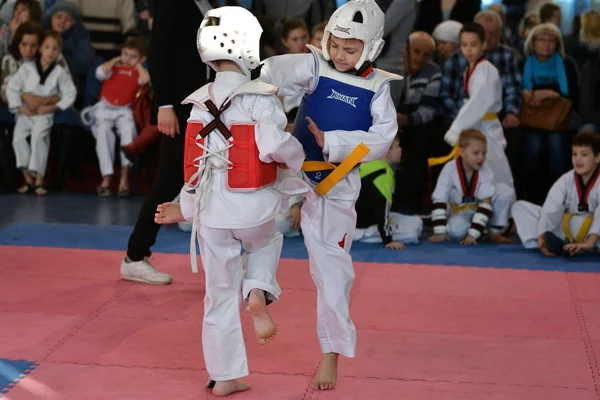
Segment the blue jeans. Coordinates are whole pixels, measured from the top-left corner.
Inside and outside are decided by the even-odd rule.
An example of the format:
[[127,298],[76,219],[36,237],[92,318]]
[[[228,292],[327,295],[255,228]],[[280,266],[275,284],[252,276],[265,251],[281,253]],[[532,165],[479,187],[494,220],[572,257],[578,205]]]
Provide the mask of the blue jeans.
[[[570,169],[569,165],[570,143],[572,135],[570,131],[544,131],[528,128],[523,128],[523,152],[524,159],[523,166],[528,174],[539,172],[546,176],[548,172],[554,177],[558,177]],[[547,162],[546,166],[541,165],[544,152],[547,156]]]

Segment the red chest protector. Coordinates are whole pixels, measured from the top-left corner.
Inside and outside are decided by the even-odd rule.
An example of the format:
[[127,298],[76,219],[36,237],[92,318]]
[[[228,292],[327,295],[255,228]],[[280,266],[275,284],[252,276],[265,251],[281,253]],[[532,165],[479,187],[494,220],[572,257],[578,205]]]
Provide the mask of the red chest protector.
[[255,122],[237,123],[227,126],[220,120],[220,114],[226,111],[233,97],[240,94],[256,94],[271,95],[276,93],[276,87],[264,83],[251,81],[237,88],[224,103],[224,107],[217,109],[209,95],[209,84],[195,92],[184,100],[183,104],[192,103],[210,112],[214,119],[207,125],[201,121],[188,121],[187,125],[184,155],[184,176],[185,182],[193,186],[197,184],[197,179],[192,177],[198,170],[198,163],[197,158],[204,155],[205,151],[198,144],[205,146],[207,135],[222,135],[232,144],[228,156],[232,168],[227,171],[227,187],[233,191],[254,191],[272,185],[277,179],[277,163],[264,163],[259,158],[259,152],[256,142]]
[[100,95],[100,98],[102,98],[112,106],[125,106],[133,103],[139,87],[139,72],[134,68],[120,65],[114,67],[111,75],[108,79],[104,81]]

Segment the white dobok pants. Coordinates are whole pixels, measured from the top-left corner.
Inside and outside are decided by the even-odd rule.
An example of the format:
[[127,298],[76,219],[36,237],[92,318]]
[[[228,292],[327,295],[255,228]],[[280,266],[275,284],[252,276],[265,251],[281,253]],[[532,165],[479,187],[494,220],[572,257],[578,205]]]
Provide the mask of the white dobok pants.
[[[16,119],[12,143],[15,152],[17,168],[26,168],[30,171],[34,171],[41,176],[45,176],[50,144],[50,135],[53,124],[53,120],[54,114],[27,116],[20,113]],[[30,145],[26,140],[31,136]]]
[[[206,367],[211,379],[217,381],[236,379],[248,375],[248,365],[239,310],[243,302],[240,296],[240,285],[242,290],[242,295],[245,300],[252,289],[260,289],[268,292],[273,300],[277,300],[282,292],[276,280],[276,272],[282,248],[283,237],[275,228],[275,222],[272,220],[262,225],[246,229],[224,229],[210,228],[199,224],[198,229],[198,239],[202,262],[205,273],[205,286],[204,313],[202,339]],[[242,246],[241,241],[248,253],[247,266],[247,275],[243,277],[243,266],[240,254]]]
[[[526,201],[517,201],[512,207],[512,212],[518,235],[525,248],[530,249],[538,248],[537,237],[538,239],[538,223],[541,215],[542,207]],[[569,221],[569,229],[574,237],[576,237],[584,222],[587,216],[584,214],[578,214],[571,217]],[[552,232],[562,240],[566,240],[566,236],[563,227],[563,220],[561,219],[557,227]],[[600,249],[600,240],[596,245]]]
[[[506,227],[510,216],[511,208],[515,200],[515,193],[512,188],[505,184],[495,184],[496,191],[492,199],[492,216],[487,226],[494,227]],[[453,212],[450,208],[447,224],[447,234],[450,239],[454,241],[459,241],[465,238],[471,225],[472,219],[477,209],[468,209],[462,210],[458,213]]]
[[347,357],[354,357],[356,344],[356,330],[349,314],[349,303],[351,289],[355,275],[350,254],[356,223],[355,200],[335,200],[324,198],[310,188],[301,210],[301,226],[309,256],[310,272],[317,289],[317,333],[321,348],[323,353],[337,353]]
[[[419,237],[422,231],[423,225],[422,219],[417,216],[411,216],[405,215],[395,212],[390,212],[391,225],[392,229],[392,237],[393,241],[408,244],[419,244]],[[373,243],[382,243],[382,239],[377,225],[373,225],[367,228],[356,229],[354,237],[354,242]]]
[[[131,107],[127,106],[119,107],[112,107],[102,100],[94,106],[94,121],[91,130],[96,140],[96,150],[99,161],[100,170],[102,177],[106,176],[113,175],[114,171],[115,150],[116,138],[113,128],[116,128],[116,133],[119,137],[121,146],[128,145],[133,141],[137,134],[136,126]],[[133,165],[121,150],[120,153],[121,167],[127,167]]]

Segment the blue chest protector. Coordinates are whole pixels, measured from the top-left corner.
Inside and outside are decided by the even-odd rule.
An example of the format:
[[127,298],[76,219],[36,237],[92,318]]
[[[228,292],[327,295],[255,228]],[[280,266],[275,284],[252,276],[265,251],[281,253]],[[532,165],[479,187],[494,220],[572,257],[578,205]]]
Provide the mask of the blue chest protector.
[[[355,130],[368,131],[372,125],[371,104],[375,95],[382,85],[391,79],[386,72],[374,69],[367,77],[361,77],[339,72],[332,68],[322,56],[319,50],[311,49],[319,65],[319,73],[318,82],[313,92],[304,96],[296,117],[292,133],[302,143],[306,156],[306,161],[324,161],[323,149],[319,147],[313,135],[308,128],[308,122],[305,117],[310,117],[323,132],[334,130],[351,131]],[[315,183],[319,183],[330,174],[331,170],[306,172],[307,177]]]

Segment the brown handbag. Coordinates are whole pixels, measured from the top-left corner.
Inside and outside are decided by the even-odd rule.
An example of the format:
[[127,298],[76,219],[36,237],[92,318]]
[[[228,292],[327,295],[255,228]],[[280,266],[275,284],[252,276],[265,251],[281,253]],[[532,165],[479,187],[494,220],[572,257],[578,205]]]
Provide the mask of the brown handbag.
[[571,116],[572,102],[564,97],[558,97],[550,99],[548,98],[543,100],[540,105],[534,106],[524,102],[520,114],[520,124],[524,127],[533,128],[548,131],[554,131],[569,130],[571,127]]

